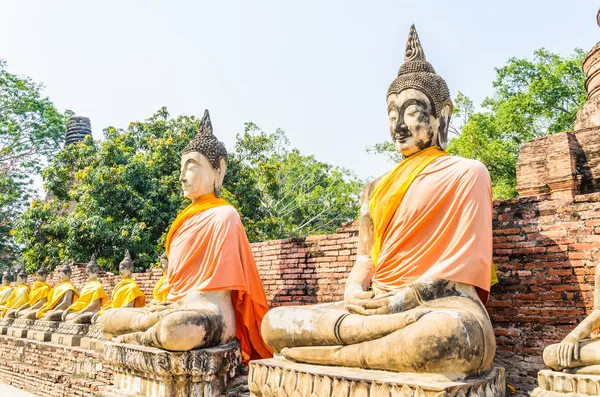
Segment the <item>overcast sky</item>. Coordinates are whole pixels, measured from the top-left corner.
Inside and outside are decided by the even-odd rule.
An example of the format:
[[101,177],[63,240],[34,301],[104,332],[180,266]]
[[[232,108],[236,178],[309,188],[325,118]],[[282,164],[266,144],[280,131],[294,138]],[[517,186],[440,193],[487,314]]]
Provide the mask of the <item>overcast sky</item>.
[[576,47],[589,51],[600,38],[600,30],[595,21],[598,2],[590,0],[448,1],[431,0],[349,1],[98,1],[0,1],[0,58],[6,59],[11,72],[25,75],[45,84],[45,92],[61,111],[68,109],[91,118],[95,138],[100,138],[105,126],[126,127],[129,122],[146,118],[165,105],[172,115],[189,114],[201,116],[204,109],[209,108],[216,135],[231,149],[245,121],[253,121],[270,133],[279,127],[285,130],[293,145],[323,161],[353,169],[362,177],[381,175],[392,166],[383,159],[366,153],[364,147],[388,139],[385,93],[403,59],[404,47],[411,23],[415,23],[428,60],[446,80],[453,96],[460,90],[478,104],[493,91],[494,68],[503,65],[511,57],[531,57],[534,50],[543,47],[566,56]]

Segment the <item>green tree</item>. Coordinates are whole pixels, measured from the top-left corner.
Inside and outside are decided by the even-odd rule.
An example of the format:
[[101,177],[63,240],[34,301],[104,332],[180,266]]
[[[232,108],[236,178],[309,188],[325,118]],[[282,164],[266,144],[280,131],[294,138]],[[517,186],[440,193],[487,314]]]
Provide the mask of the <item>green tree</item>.
[[34,195],[33,178],[43,167],[47,158],[57,152],[64,137],[64,128],[63,117],[48,98],[41,95],[42,85],[33,81],[29,78],[10,73],[7,69],[6,61],[0,59],[0,268],[10,266],[15,260],[18,249],[13,240],[11,233],[16,216],[21,212],[29,199]]
[[[23,255],[31,271],[43,264],[52,268],[65,259],[86,262],[93,253],[97,254],[99,263],[107,270],[116,270],[126,248],[134,255],[138,270],[144,269],[156,262],[163,249],[165,235],[177,212],[190,203],[180,195],[179,170],[182,149],[196,133],[197,119],[192,116],[170,117],[165,107],[147,121],[131,123],[126,130],[105,128],[103,141],[94,141],[89,137],[84,141],[61,150],[43,172],[44,183],[50,198],[44,202],[36,201],[20,216],[15,228],[17,241],[24,247]],[[319,162],[290,148],[285,135],[281,130],[268,135],[249,122],[229,158],[223,196],[238,208],[250,239],[255,241],[270,238],[299,236],[309,233],[333,231],[339,224],[357,216],[360,183],[350,172]],[[294,184],[302,175],[304,183]]]
[[[522,144],[534,138],[565,131],[571,130],[578,110],[583,104],[585,100],[584,76],[581,69],[581,63],[586,53],[577,48],[571,55],[564,57],[550,52],[542,48],[534,52],[533,60],[510,58],[506,65],[496,69],[496,78],[493,84],[494,94],[483,101],[481,111],[475,112],[472,101],[460,91],[454,101],[455,106],[453,122],[451,130],[456,135],[449,143],[448,150],[451,154],[480,160],[490,171],[495,199],[508,199],[516,196],[516,165],[519,151]],[[392,145],[380,144],[367,150],[379,153],[391,153]]]

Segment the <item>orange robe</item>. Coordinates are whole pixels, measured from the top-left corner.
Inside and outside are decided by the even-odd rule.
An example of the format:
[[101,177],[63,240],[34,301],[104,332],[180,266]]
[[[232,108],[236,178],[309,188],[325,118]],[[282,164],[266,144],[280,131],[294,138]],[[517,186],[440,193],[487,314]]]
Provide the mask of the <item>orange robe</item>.
[[475,286],[484,304],[489,295],[492,272],[492,201],[491,182],[487,169],[479,161],[450,156],[444,156],[435,159],[418,174],[406,192],[383,235],[379,259],[373,278],[373,286],[382,291],[393,291],[421,277],[439,278]]
[[[260,331],[262,320],[268,309],[267,301],[248,240],[238,213],[235,209],[223,200],[208,195],[202,197],[181,213],[186,215],[183,220],[180,215],[174,223],[167,239],[166,249],[169,261],[168,274],[168,283],[171,287],[167,301],[177,301],[194,291],[207,291],[232,290],[232,302],[236,312],[236,335],[240,342],[245,360],[272,357],[272,352],[264,343]],[[195,211],[188,210],[193,206],[197,207]]]

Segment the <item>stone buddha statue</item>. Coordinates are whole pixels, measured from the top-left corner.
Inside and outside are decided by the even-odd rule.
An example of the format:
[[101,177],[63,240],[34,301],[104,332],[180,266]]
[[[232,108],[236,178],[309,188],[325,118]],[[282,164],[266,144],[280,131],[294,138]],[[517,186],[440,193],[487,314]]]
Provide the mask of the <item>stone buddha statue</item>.
[[344,302],[294,307],[279,307],[268,312],[262,324],[262,333],[267,345],[284,357],[302,363],[342,366],[402,372],[439,373],[453,380],[485,374],[492,370],[496,345],[491,323],[483,304],[489,295],[492,270],[492,206],[491,183],[487,169],[478,161],[451,156],[444,151],[453,107],[447,85],[426,59],[414,25],[410,29],[404,61],[386,93],[391,139],[404,158],[392,171],[367,184],[362,193],[357,257],[346,283]]
[[63,312],[78,299],[79,293],[73,285],[70,280],[72,272],[71,268],[69,264],[64,264],[58,268],[58,274],[59,282],[52,288],[48,294],[48,300],[40,309],[35,312],[35,318],[47,321],[61,321]]
[[25,304],[17,309],[8,309],[6,316],[8,318],[14,318],[19,317],[28,318],[27,316],[33,315],[32,319],[35,318],[35,312],[43,306],[47,302],[47,298],[51,287],[46,282],[48,271],[43,267],[37,270],[36,279],[31,289],[29,296],[29,301]]
[[167,278],[170,285],[166,303],[154,304],[146,308],[136,309],[132,308],[107,310],[99,319],[107,336],[113,337],[116,342],[137,344],[175,351],[183,351],[229,343],[238,338],[245,359],[267,357],[272,355],[263,342],[259,331],[262,318],[268,309],[264,292],[241,220],[236,210],[220,197],[226,167],[227,153],[225,147],[213,134],[209,115],[207,110],[199,123],[197,135],[184,149],[181,161],[180,179],[185,197],[191,200],[191,204],[180,213],[171,226],[167,236],[165,247],[168,263]]
[[99,312],[101,308],[104,304],[108,297],[101,283],[98,278],[99,267],[93,254],[90,261],[86,267],[86,274],[88,282],[82,288],[78,299],[63,312],[62,317],[62,321],[70,322],[80,324],[86,324],[90,323],[94,315]]
[[167,296],[170,291],[171,287],[167,282],[168,260],[165,252],[160,256],[161,269],[162,267],[163,276],[159,280],[155,286],[153,290],[153,298],[150,305],[159,304],[163,302],[167,302]]
[[554,370],[580,374],[587,374],[600,375],[600,340],[596,337],[587,338],[600,327],[600,264],[596,266],[594,296],[594,308],[591,314],[584,319],[577,327],[564,338],[560,344],[553,344],[546,347],[543,353],[543,360],[546,365]]
[[29,302],[30,286],[26,283],[27,279],[27,274],[24,268],[23,268],[17,272],[17,286],[13,288],[10,295],[3,306],[0,306],[0,317],[4,317],[9,309],[16,309],[20,308]]
[[137,283],[131,276],[134,270],[134,263],[128,250],[127,250],[123,259],[119,265],[119,272],[121,279],[113,289],[109,300],[102,306],[102,310],[95,315],[92,321],[95,323],[99,317],[103,315],[107,310],[112,309],[127,308],[134,307],[139,308],[144,307],[146,300],[146,295],[142,292]]
[[13,288],[10,283],[12,282],[12,276],[10,272],[6,271],[3,273],[2,280],[2,284],[0,287],[0,307],[1,307],[6,304],[6,302],[10,296],[12,292]]

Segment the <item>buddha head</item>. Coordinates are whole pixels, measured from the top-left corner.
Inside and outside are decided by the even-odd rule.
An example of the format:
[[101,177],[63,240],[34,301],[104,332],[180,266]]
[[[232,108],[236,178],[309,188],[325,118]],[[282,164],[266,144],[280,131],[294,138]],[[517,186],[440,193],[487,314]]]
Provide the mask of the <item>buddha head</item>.
[[431,146],[438,146],[443,149],[447,146],[448,129],[453,107],[448,87],[442,77],[436,74],[432,65],[427,62],[414,25],[412,25],[410,30],[406,48],[404,62],[400,67],[396,78],[389,87],[387,93],[387,103],[391,137],[396,148],[404,157],[408,157]]
[[168,259],[166,253],[166,252],[162,254],[160,258],[161,267],[164,275],[165,273],[166,275],[168,268]]
[[71,267],[70,267],[69,263],[65,263],[59,267],[58,270],[58,277],[60,282],[69,281],[72,273]]
[[220,197],[227,164],[227,152],[223,144],[214,136],[208,110],[205,110],[204,117],[200,120],[197,134],[184,149],[182,154],[181,165],[180,180],[185,197],[194,201],[207,194],[215,194],[215,196]]
[[37,281],[45,282],[47,278],[48,274],[48,272],[44,267],[40,267],[36,273],[36,277]]
[[3,271],[2,281],[2,285],[9,285],[12,281],[12,275],[9,271],[5,271],[4,273]]
[[26,283],[27,277],[27,273],[25,269],[23,268],[21,268],[18,272],[17,277],[17,281],[19,284],[23,284]]
[[134,268],[134,263],[128,250],[127,250],[125,254],[124,259],[120,262],[119,269],[119,273],[123,278],[130,277],[130,276],[133,272]]
[[97,280],[98,276],[99,268],[99,266],[96,261],[96,256],[94,253],[91,258],[89,263],[86,266],[86,274],[88,281],[90,281]]

